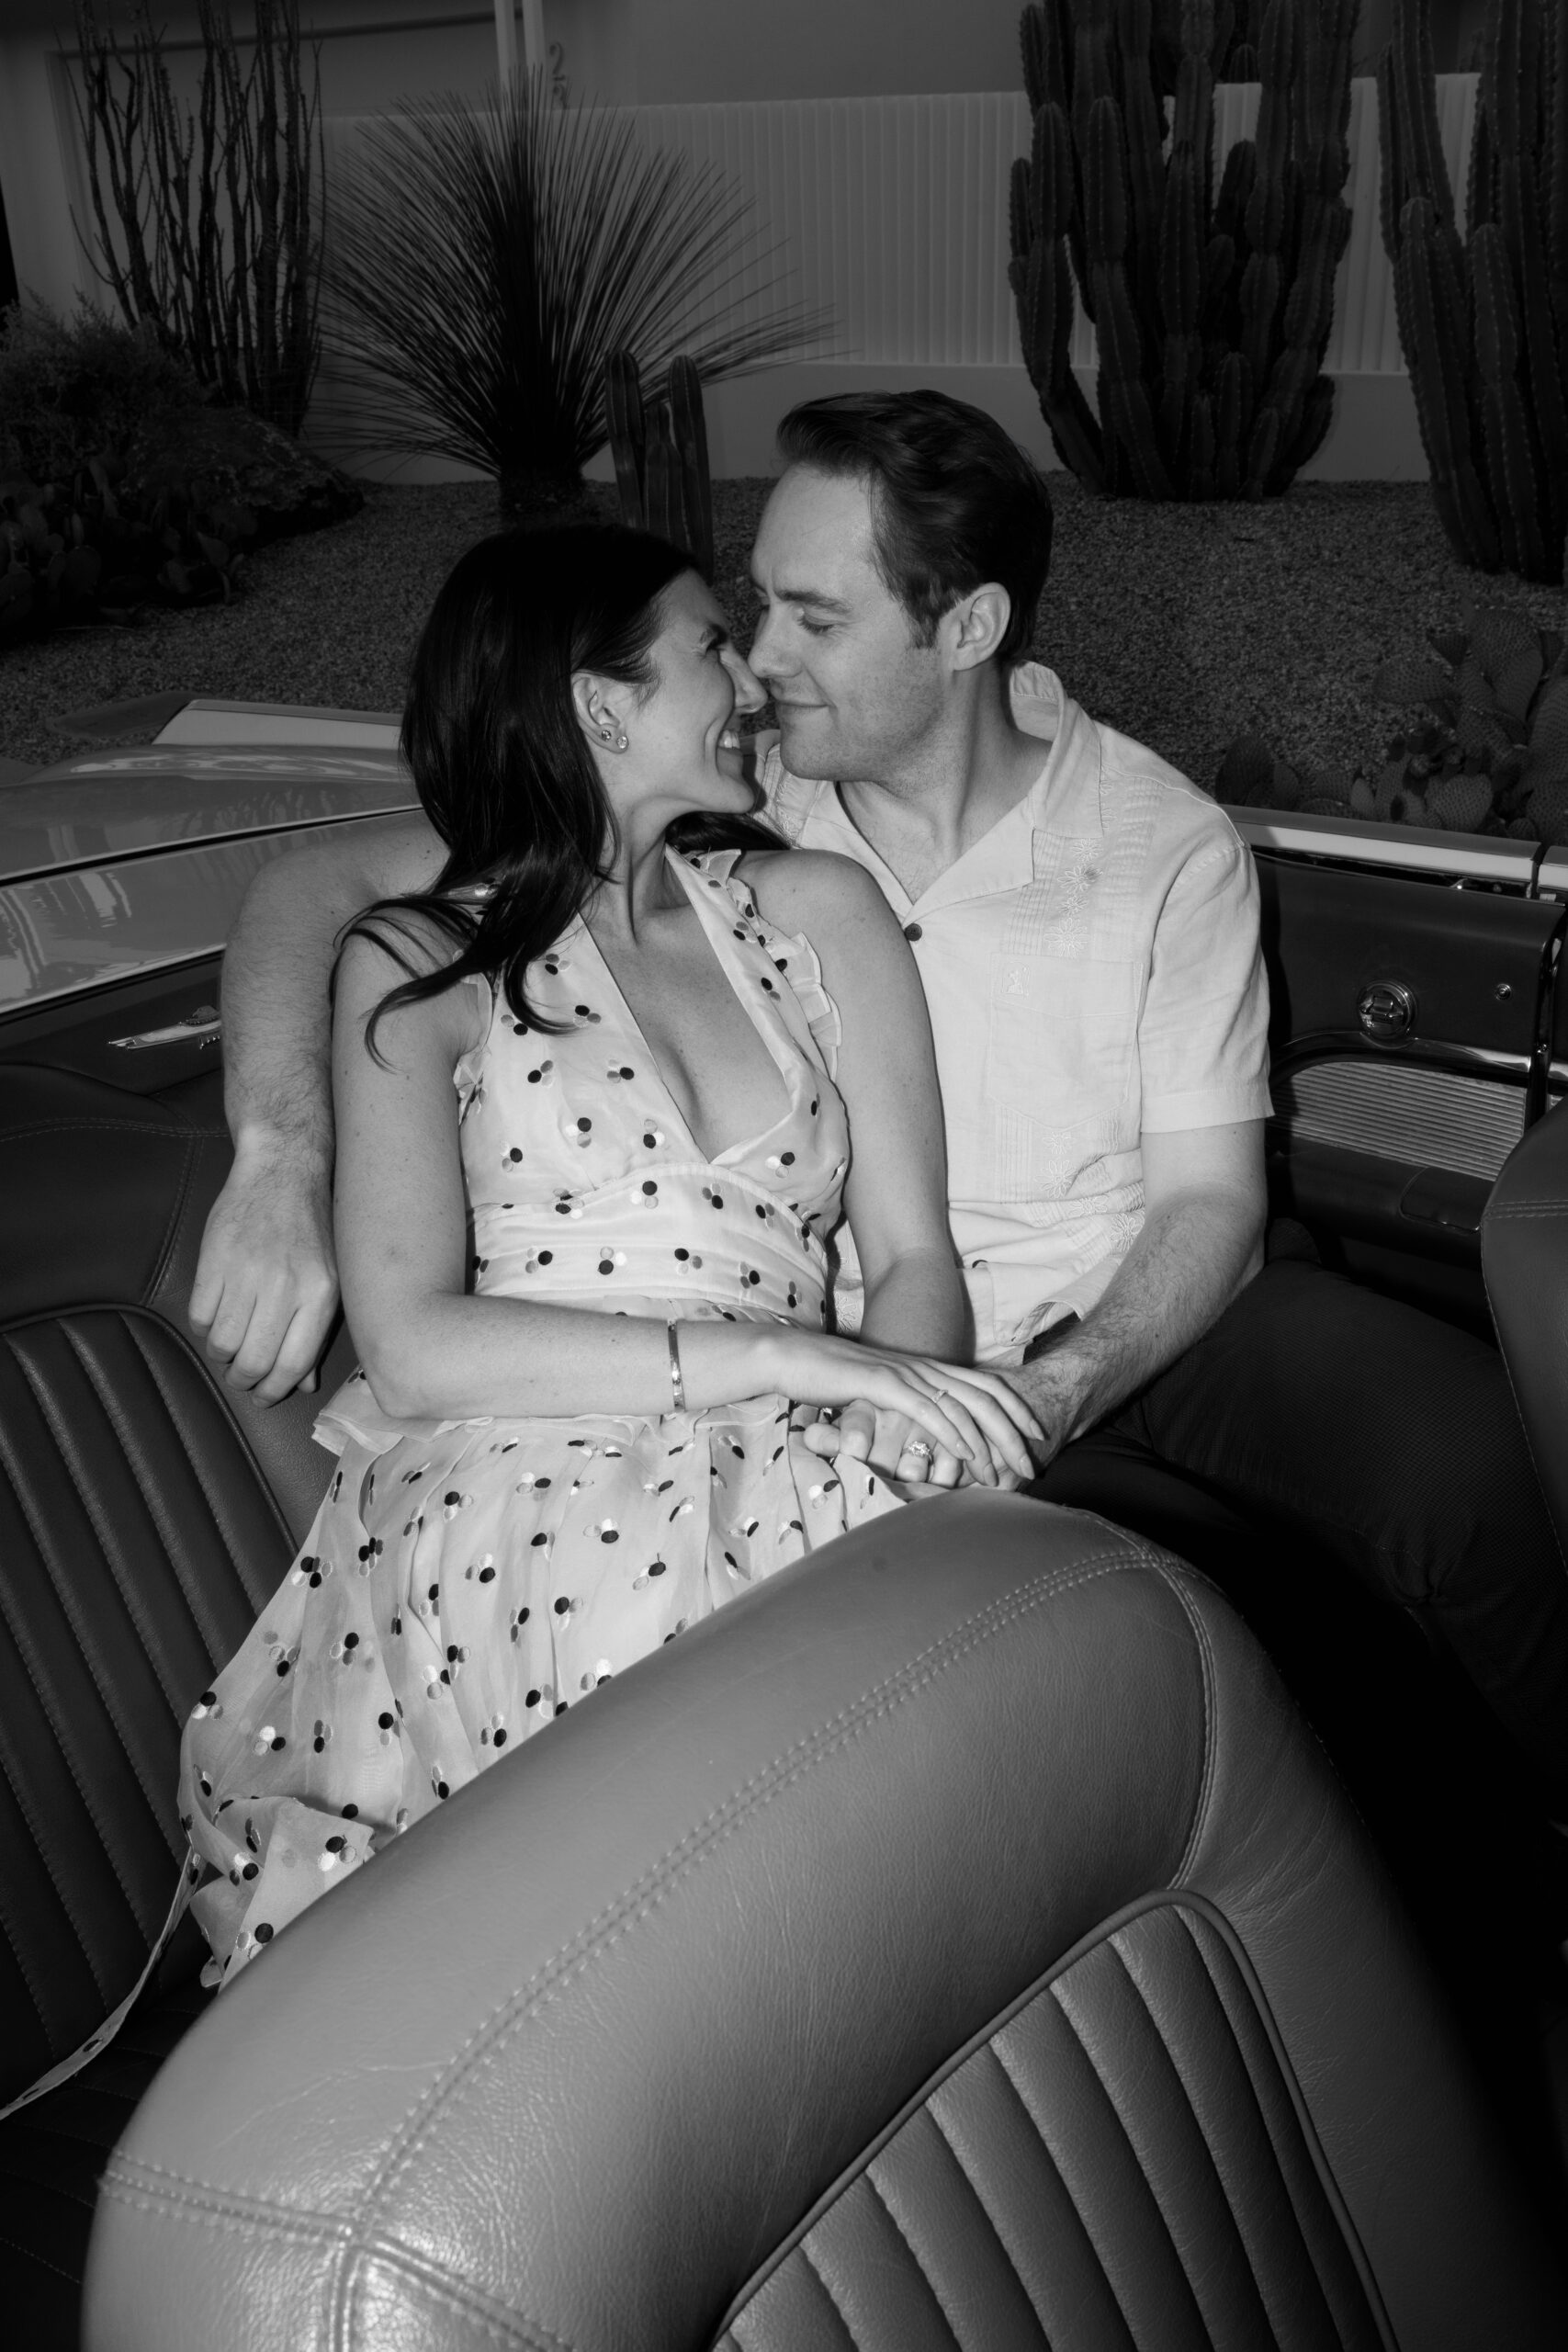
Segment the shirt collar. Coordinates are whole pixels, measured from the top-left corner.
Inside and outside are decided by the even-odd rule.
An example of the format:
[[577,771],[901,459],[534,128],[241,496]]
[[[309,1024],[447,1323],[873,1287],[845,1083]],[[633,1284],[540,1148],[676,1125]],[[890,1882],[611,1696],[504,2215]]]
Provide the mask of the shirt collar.
[[[1040,663],[1026,663],[1014,670],[1010,687],[1012,718],[1022,731],[1050,742],[1040,775],[1025,797],[942,875],[919,901],[909,900],[899,881],[849,818],[835,784],[818,784],[811,807],[812,824],[846,834],[849,854],[874,874],[902,922],[917,913],[1018,886],[1021,877],[1043,868],[1044,836],[1096,838],[1103,833],[1100,786],[1100,747],[1098,729],[1066,691],[1057,674]],[[1030,855],[1021,860],[1021,832],[1030,835]]]
[[1027,799],[1030,822],[1035,831],[1059,836],[1099,838],[1105,831],[1101,797],[1101,751],[1099,731],[1083,710],[1066,692],[1057,674],[1040,663],[1026,663],[1014,670],[1010,686],[1011,712],[1015,723],[1026,733],[1054,738],[1045,763]]

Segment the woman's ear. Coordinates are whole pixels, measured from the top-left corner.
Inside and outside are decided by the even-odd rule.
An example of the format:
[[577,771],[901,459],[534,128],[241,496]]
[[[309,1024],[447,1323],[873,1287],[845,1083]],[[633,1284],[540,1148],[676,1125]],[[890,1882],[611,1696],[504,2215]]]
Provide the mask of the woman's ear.
[[625,691],[589,673],[576,673],[571,679],[571,697],[578,723],[592,747],[603,752],[626,748],[626,729],[614,698]]

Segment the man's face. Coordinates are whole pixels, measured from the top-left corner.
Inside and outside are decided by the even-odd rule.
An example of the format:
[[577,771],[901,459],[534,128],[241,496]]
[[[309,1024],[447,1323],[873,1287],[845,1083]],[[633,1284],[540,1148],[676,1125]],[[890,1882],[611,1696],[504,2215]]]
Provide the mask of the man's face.
[[785,471],[769,500],[758,534],[750,567],[761,607],[749,658],[750,669],[773,695],[781,728],[781,755],[789,771],[807,779],[879,782],[892,778],[943,713],[948,674],[941,642],[927,649],[913,643],[908,616],[883,582],[874,561],[870,495],[862,482],[796,465]]

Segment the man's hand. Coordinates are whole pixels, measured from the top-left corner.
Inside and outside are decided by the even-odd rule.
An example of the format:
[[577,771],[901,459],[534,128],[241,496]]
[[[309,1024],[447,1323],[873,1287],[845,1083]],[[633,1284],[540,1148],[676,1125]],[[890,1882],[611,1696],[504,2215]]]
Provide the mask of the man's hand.
[[338,1300],[330,1180],[324,1165],[279,1145],[242,1146],[227,1182],[208,1218],[189,1306],[189,1323],[229,1385],[251,1391],[261,1402],[276,1403],[297,1388],[310,1392]]
[[1100,1298],[1081,1322],[1065,1327],[1042,1355],[1008,1372],[1007,1377],[1045,1431],[1044,1443],[1030,1439],[1038,1476],[1065,1445],[1100,1422],[1200,1338],[1261,1265],[1266,1198],[1261,1119],[1203,1129],[1147,1134],[1142,1139],[1145,1204],[1145,1224]]

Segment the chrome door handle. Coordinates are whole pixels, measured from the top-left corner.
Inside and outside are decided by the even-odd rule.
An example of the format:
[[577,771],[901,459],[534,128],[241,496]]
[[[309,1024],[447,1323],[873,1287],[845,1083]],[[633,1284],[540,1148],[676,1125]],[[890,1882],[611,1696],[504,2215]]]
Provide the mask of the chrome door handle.
[[1398,1043],[1414,1031],[1416,1007],[1414,992],[1403,983],[1395,981],[1377,981],[1368,984],[1359,994],[1357,1009],[1359,1024],[1366,1036],[1380,1044]]
[[152,1030],[110,1039],[108,1043],[112,1047],[132,1052],[179,1043],[194,1043],[204,1046],[217,1042],[221,1035],[221,1017],[215,1007],[202,1006],[181,1021]]

